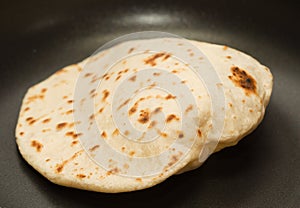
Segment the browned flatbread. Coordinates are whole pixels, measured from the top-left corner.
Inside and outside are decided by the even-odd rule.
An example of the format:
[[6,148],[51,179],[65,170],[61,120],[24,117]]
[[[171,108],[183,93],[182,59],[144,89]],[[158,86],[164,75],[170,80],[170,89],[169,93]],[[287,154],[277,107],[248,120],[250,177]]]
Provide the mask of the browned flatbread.
[[[85,72],[84,65],[88,62],[96,62],[125,46],[131,49],[130,52],[147,42],[156,41],[151,39],[127,42],[104,51],[80,63],[63,68],[45,80],[29,89],[23,101],[16,130],[17,143],[21,154],[30,165],[51,181],[57,184],[82,189],[109,193],[133,191],[147,188],[156,185],[174,174],[184,172],[199,167],[212,152],[203,150],[204,145],[211,141],[207,136],[212,124],[211,118],[212,113],[210,96],[206,88],[190,71],[186,65],[171,57],[167,54],[150,54],[145,53],[129,57],[125,60],[114,65],[109,74],[99,77],[95,74]],[[234,145],[242,138],[254,130],[263,118],[265,110],[270,98],[272,89],[272,76],[268,68],[262,65],[250,56],[228,47],[200,42],[190,41],[195,45],[207,56],[220,78],[220,82],[215,84],[224,90],[225,100],[224,112],[225,110],[224,129],[219,143],[214,151],[217,151],[225,147]],[[158,139],[148,144],[142,145],[123,139],[127,136],[133,134],[130,130],[121,132],[116,127],[112,118],[112,106],[114,91],[119,83],[127,79],[134,83],[139,81],[135,74],[143,69],[154,66],[163,68],[179,77],[185,85],[189,87],[197,105],[182,110],[187,114],[196,109],[198,113],[189,115],[196,121],[191,123],[191,127],[197,126],[196,133],[196,140],[186,154],[175,148],[173,153],[157,174],[153,175],[130,177],[126,176],[126,170],[130,170],[131,158],[138,157],[146,157],[159,154],[167,150],[176,139],[183,137],[189,132],[179,132],[182,116],[176,107],[176,97],[171,94],[160,92],[154,88],[140,94],[123,105],[128,107],[128,116],[136,128],[142,131],[150,131],[155,128],[156,123],[152,119],[157,112],[164,111],[166,127],[163,131],[157,130]],[[128,163],[118,163],[112,158],[107,162],[111,163],[108,169],[102,167],[91,158],[99,151],[105,152],[102,146],[95,144],[87,149],[83,148],[80,138],[90,134],[87,132],[79,132],[76,126],[88,122],[77,120],[74,103],[87,102],[87,100],[94,100],[94,115],[88,115],[101,130],[99,139],[105,140],[105,142],[119,153],[128,157]],[[77,100],[74,96],[77,81],[80,74],[91,83],[101,80],[101,84],[93,91],[89,91],[85,99]],[[149,168],[156,168],[154,163],[148,163]],[[198,160],[200,152],[202,152],[202,160]],[[159,73],[152,75],[159,77]],[[119,103],[121,109],[123,103]]]

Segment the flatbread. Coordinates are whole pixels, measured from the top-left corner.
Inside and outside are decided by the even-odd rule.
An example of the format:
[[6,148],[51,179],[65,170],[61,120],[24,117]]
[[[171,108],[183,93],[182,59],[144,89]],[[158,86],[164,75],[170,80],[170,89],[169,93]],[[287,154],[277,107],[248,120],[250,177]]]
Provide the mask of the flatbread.
[[[21,155],[35,169],[52,182],[60,185],[87,190],[112,193],[133,191],[147,188],[155,185],[175,174],[198,168],[212,152],[205,150],[206,144],[210,142],[208,134],[212,126],[212,109],[210,95],[204,84],[196,77],[187,64],[177,60],[170,54],[162,52],[133,53],[141,46],[156,44],[157,39],[149,39],[126,42],[103,51],[77,64],[68,66],[58,71],[47,79],[29,89],[24,98],[22,105],[16,130],[16,139]],[[218,151],[225,147],[234,145],[242,138],[254,130],[262,120],[271,95],[272,87],[272,75],[268,69],[250,56],[229,47],[194,41],[189,41],[205,54],[220,78],[220,82],[214,83],[224,91],[225,100],[224,113],[224,127],[219,143],[213,151]],[[176,100],[181,96],[156,89],[154,81],[164,74],[153,70],[153,79],[149,79],[149,83],[140,83],[141,88],[149,89],[124,102],[119,102],[118,98],[122,95],[121,83],[125,80],[134,83],[139,83],[139,72],[155,66],[166,70],[169,74],[173,74],[179,77],[182,85],[188,86],[196,104],[178,111]],[[114,113],[123,109],[133,126],[141,132],[148,132],[159,135],[157,140],[142,145],[124,138],[131,137],[138,140],[145,140],[145,133],[136,138],[136,132],[124,125],[121,129],[115,126],[119,119],[114,118]],[[116,52],[125,49],[129,49],[127,54],[134,54],[112,66],[108,73],[104,73],[108,66],[98,67],[98,63],[106,57],[112,57]],[[158,155],[166,151],[170,152],[161,163],[148,159],[149,163],[139,166],[131,167],[135,158],[148,158],[154,155]],[[187,136],[191,132],[181,129],[184,114],[190,119],[188,125],[195,129],[195,137],[192,144]],[[114,150],[116,154],[125,155],[125,161],[119,162],[115,157],[108,154],[107,146],[103,146],[103,141]],[[144,167],[155,170],[152,174],[141,175]],[[77,94],[81,89],[79,81],[87,86],[86,93]],[[160,112],[164,112],[163,117],[164,128],[158,128],[162,119]],[[93,127],[98,127],[99,135],[94,134]],[[87,106],[92,103],[93,110],[92,115]],[[179,41],[175,39],[164,39],[168,42]],[[198,57],[200,63],[205,57]],[[116,95],[116,90],[121,91],[120,95]],[[100,77],[98,70],[104,71]],[[103,165],[99,164],[99,160],[103,160]],[[94,142],[101,141],[101,145]],[[173,147],[174,142],[179,145]],[[122,94],[126,94],[126,88]]]

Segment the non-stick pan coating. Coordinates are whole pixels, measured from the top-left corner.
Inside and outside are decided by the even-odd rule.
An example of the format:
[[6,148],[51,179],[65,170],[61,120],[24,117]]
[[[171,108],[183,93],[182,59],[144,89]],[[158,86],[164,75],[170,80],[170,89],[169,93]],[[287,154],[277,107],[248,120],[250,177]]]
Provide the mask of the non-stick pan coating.
[[[0,105],[0,130],[1,134],[0,143],[0,207],[96,207],[187,207],[298,207],[300,203],[300,133],[299,128],[300,115],[298,106],[299,102],[300,77],[299,40],[299,12],[296,5],[288,2],[246,0],[221,1],[205,0],[164,1],[160,0],[126,1],[111,0],[107,1],[90,0],[78,1],[65,0],[39,1],[29,0],[25,1],[9,1],[1,2],[0,11],[1,70]],[[40,175],[23,160],[18,152],[15,142],[14,131],[22,98],[28,87],[44,79],[61,67],[77,62],[88,56],[104,43],[121,35],[142,30],[156,30],[169,32],[197,40],[225,44],[249,53],[271,69],[274,76],[274,91],[265,118],[259,127],[236,146],[224,150],[214,155],[201,167],[195,171],[172,177],[163,183],[147,190],[129,193],[115,194],[105,194],[71,189],[52,184]]]

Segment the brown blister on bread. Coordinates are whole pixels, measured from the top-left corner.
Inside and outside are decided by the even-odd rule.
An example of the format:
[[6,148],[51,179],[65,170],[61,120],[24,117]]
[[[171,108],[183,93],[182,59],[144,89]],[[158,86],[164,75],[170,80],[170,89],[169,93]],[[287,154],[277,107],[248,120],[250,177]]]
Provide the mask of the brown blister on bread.
[[120,79],[121,77],[121,75],[118,75],[115,80],[116,81]]
[[40,95],[35,95],[28,97],[26,102],[25,103],[26,105],[30,104],[30,103],[40,99],[41,101],[44,97],[44,95],[42,94]]
[[154,71],[153,76],[160,76],[161,73],[157,72],[155,72]]
[[228,78],[236,85],[234,86],[240,87],[244,90],[246,95],[248,96],[251,94],[257,94],[256,90],[257,88],[256,80],[249,74],[244,70],[236,66],[232,66],[231,69],[232,75],[228,76]]
[[117,110],[121,109],[123,107],[129,103],[130,101],[130,99],[126,99],[128,100],[124,101],[124,103],[123,103],[119,106]]
[[43,120],[42,123],[47,123],[51,121],[51,118],[47,118]]
[[148,110],[141,110],[141,112],[139,116],[138,121],[139,122],[143,124],[144,124],[148,122],[150,118],[150,114]]
[[128,54],[132,53],[133,52],[135,48],[131,48],[128,50]]
[[130,115],[131,115],[137,111],[137,105],[135,105],[131,108],[130,109],[128,113]]
[[64,122],[57,124],[56,127],[57,130],[61,130],[65,127],[66,127],[68,123]]
[[87,73],[83,76],[86,77],[88,77],[92,75],[92,73]]
[[66,131],[65,136],[73,137],[71,138],[75,139],[82,135],[81,133],[77,133],[77,135],[75,132],[71,131],[68,132],[67,133]]
[[178,154],[175,154],[171,156],[170,161],[164,168],[165,172],[167,170],[175,164],[180,158],[183,154],[182,152],[178,152]]
[[193,110],[193,105],[189,105],[185,110],[185,113],[187,113],[192,110]]
[[110,170],[105,174],[109,175],[114,174],[118,174],[120,171],[120,169],[118,168],[114,168]]
[[43,145],[39,142],[35,140],[32,140],[31,142],[31,146],[35,148],[37,152],[41,152],[41,151],[43,147]]
[[101,113],[103,112],[104,108],[100,108],[98,112]]
[[149,65],[154,66],[156,65],[156,59],[163,57],[163,61],[167,59],[172,55],[165,53],[161,52],[163,53],[157,53],[151,56],[144,60],[144,63]]
[[68,115],[73,113],[75,111],[72,109],[67,111],[66,110],[65,114]]
[[41,93],[45,93],[47,90],[47,88],[42,88],[41,91]]
[[142,178],[136,178],[135,180],[139,182],[142,182]]
[[169,54],[167,54],[163,57],[163,61],[167,60],[170,56],[171,58],[171,54],[167,53]]
[[171,99],[175,99],[177,97],[172,95],[173,94],[169,94],[164,98],[167,100]]
[[117,129],[115,129],[112,134],[114,136],[120,135],[119,134],[119,130]]
[[174,120],[178,120],[177,121],[180,119],[176,116],[177,115],[172,114],[168,115],[168,117],[166,119],[167,124],[168,123]]
[[125,136],[127,136],[131,133],[127,130],[125,130],[124,133]]
[[82,174],[77,174],[76,177],[80,179],[82,179],[86,177],[86,175]]
[[55,71],[55,75],[60,75],[68,71],[66,70],[68,69],[63,68],[61,69],[56,72]]
[[97,145],[93,146],[93,147],[88,150],[92,152],[94,151],[100,147],[100,145]]
[[72,147],[77,144],[78,144],[79,141],[72,141],[70,146]]
[[162,107],[157,107],[153,112],[154,114],[158,113],[162,111]]
[[107,135],[105,131],[104,130],[101,134],[102,138],[107,138]]
[[178,137],[179,139],[180,137],[180,139],[184,137],[184,136],[183,132],[179,132]]
[[167,138],[168,137],[167,133],[159,131],[157,132],[159,133],[161,137]]
[[27,117],[29,118],[26,118],[27,123],[30,125],[34,124],[37,120],[32,117]]
[[154,127],[157,123],[156,121],[151,121],[148,127],[148,129],[150,129]]
[[129,77],[129,81],[133,81],[132,82],[136,81],[136,75],[132,76],[130,79]]
[[197,130],[198,137],[202,137],[202,133],[200,129]]
[[101,93],[103,94],[102,101],[105,101],[106,99],[109,95],[110,94],[108,90],[105,90]]
[[56,165],[55,172],[57,173],[61,173],[63,170],[66,164],[73,160],[85,150],[81,150],[77,152],[73,155],[73,156],[66,160],[65,160],[61,163]]

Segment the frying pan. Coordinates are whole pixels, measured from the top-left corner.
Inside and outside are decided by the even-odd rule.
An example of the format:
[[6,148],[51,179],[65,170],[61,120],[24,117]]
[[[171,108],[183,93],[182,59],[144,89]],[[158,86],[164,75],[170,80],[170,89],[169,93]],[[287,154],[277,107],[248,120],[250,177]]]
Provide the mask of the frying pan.
[[[107,1],[79,0],[64,0],[40,1],[29,0],[0,2],[1,43],[0,112],[1,117],[0,162],[0,207],[153,207],[300,207],[300,134],[299,127],[300,115],[298,106],[300,83],[299,34],[298,28],[299,13],[296,6],[290,2],[246,0],[220,1],[201,0],[169,1],[155,0],[131,1],[111,0]],[[204,165],[196,170],[170,178],[161,184],[149,189],[130,193],[107,194],[84,191],[63,187],[50,183],[26,163],[19,154],[15,142],[14,131],[22,98],[28,87],[44,79],[61,67],[80,61],[88,56],[104,43],[125,34],[144,30],[156,30],[174,33],[188,38],[228,45],[250,54],[269,67],[274,75],[274,90],[264,121],[253,133],[245,138],[236,146],[212,155]]]

